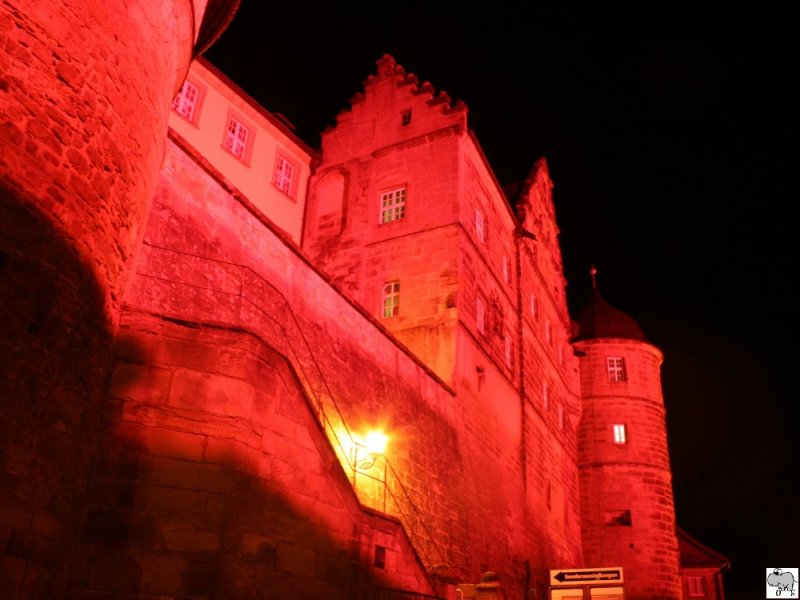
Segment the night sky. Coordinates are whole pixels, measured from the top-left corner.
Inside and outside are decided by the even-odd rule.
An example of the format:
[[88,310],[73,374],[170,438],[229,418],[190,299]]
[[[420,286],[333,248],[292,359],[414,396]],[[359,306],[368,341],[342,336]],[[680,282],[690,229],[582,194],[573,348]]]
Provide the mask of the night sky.
[[598,285],[608,302],[634,316],[650,340],[666,352],[663,373],[678,522],[687,532],[732,559],[726,583],[729,600],[763,597],[765,567],[800,565],[798,410],[797,394],[789,395],[789,373],[795,373],[794,294],[788,290],[796,268],[796,252],[789,247],[795,225],[788,215],[790,186],[782,184],[788,165],[797,132],[796,95],[787,89],[797,77],[787,16],[726,13],[700,24],[695,14],[640,14],[587,16],[581,24],[530,6],[520,13],[496,3],[472,14],[454,4],[432,15],[430,5],[392,4],[358,12],[339,8],[321,12],[304,3],[270,3],[269,11],[254,0],[247,0],[229,29],[205,56],[270,111],[282,113],[296,125],[299,137],[318,148],[320,131],[346,106],[383,53],[390,53],[408,70],[469,105],[469,122],[502,184],[524,179],[539,156],[549,161],[572,314],[585,302],[590,288],[589,265],[598,265]]

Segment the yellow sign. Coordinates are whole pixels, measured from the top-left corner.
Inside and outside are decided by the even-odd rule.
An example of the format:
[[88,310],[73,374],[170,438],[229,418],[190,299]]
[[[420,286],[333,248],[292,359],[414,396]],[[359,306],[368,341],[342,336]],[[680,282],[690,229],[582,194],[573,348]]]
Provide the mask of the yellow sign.
[[609,587],[596,587],[590,588],[590,600],[623,600],[624,597],[623,586],[611,586]]
[[623,567],[608,567],[604,568],[566,569],[560,569],[550,570],[550,586],[573,586],[577,584],[584,585],[611,584],[619,584],[623,583]]

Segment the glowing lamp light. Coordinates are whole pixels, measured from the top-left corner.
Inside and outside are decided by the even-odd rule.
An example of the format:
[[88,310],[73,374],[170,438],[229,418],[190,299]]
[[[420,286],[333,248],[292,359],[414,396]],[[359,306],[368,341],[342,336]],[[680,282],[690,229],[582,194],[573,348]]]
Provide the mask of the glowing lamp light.
[[388,438],[382,431],[370,431],[363,440],[363,444],[369,453],[374,454],[381,454],[384,452],[388,442]]
[[355,436],[355,445],[353,449],[353,462],[358,469],[365,470],[371,469],[377,460],[378,455],[383,454],[388,443],[388,436],[381,431],[374,430],[369,432],[363,437],[359,436]]

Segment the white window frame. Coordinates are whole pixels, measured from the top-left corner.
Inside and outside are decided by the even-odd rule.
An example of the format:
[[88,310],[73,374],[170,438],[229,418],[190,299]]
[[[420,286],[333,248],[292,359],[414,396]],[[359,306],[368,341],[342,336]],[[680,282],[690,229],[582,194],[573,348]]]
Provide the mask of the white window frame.
[[407,196],[407,187],[405,186],[381,193],[380,202],[379,224],[383,224],[403,220],[405,216]]
[[607,373],[609,382],[614,383],[623,382],[627,381],[627,376],[625,368],[625,362],[624,357],[614,356],[608,356],[606,359]]
[[477,329],[481,334],[485,334],[485,306],[481,298],[477,298],[476,303],[476,323]]
[[622,445],[627,444],[628,440],[627,433],[627,428],[626,424],[613,424],[613,432],[614,440],[615,444]]
[[475,208],[475,225],[476,235],[479,241],[483,243],[486,239],[485,234],[485,220],[483,215],[479,208]]
[[391,318],[399,315],[400,289],[400,284],[399,280],[395,280],[384,283],[382,291],[381,313],[383,318]]
[[687,575],[686,579],[687,581],[687,591],[689,597],[706,597],[706,592],[705,577],[696,575]]
[[223,142],[223,148],[235,157],[244,162],[246,158],[250,136],[250,128],[233,115],[229,115],[225,131],[225,136]]
[[173,111],[190,122],[194,123],[197,109],[200,98],[200,89],[192,83],[185,79],[179,91],[173,99],[172,104]]
[[296,165],[282,154],[278,154],[276,162],[273,184],[278,190],[290,197],[294,197],[294,181],[296,170]]

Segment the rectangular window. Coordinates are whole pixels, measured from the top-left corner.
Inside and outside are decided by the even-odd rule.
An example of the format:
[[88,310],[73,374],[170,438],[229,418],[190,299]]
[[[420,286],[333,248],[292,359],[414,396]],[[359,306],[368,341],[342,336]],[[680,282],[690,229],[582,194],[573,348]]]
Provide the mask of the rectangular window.
[[400,286],[399,281],[393,281],[385,284],[383,288],[382,300],[383,312],[383,317],[387,318],[399,315],[399,304]]
[[530,312],[531,316],[535,319],[538,318],[537,311],[537,303],[535,295],[531,294],[530,297]]
[[386,564],[386,547],[379,545],[375,545],[374,564],[375,568],[384,569]]
[[485,242],[485,229],[484,218],[480,210],[476,208],[475,215],[475,222],[476,236],[480,242]]
[[626,424],[614,424],[613,426],[614,442],[617,444],[627,444],[627,439]]
[[700,576],[687,576],[687,580],[688,594],[691,597],[706,597],[705,584],[704,577]]
[[623,357],[607,357],[607,364],[608,382],[622,382],[626,381],[625,363]]
[[406,188],[405,187],[387,192],[381,194],[381,214],[380,223],[383,224],[403,219],[405,215],[406,201]]
[[223,147],[234,156],[244,161],[249,137],[249,132],[248,128],[235,118],[231,116],[227,125],[225,137],[223,143]]
[[402,113],[401,117],[401,121],[403,126],[407,126],[410,124],[412,116],[412,112],[411,110],[407,110]]
[[483,302],[479,297],[476,302],[476,322],[478,331],[482,334],[485,333],[485,310]]
[[547,382],[543,381],[542,393],[542,397],[543,405],[545,410],[549,410],[549,387]]
[[511,338],[507,333],[504,337],[504,353],[506,366],[510,369],[512,366],[512,351],[513,347]]
[[293,182],[295,171],[294,165],[284,157],[279,155],[276,164],[274,182],[275,187],[288,196],[293,197]]
[[188,81],[185,81],[177,95],[173,98],[172,108],[175,112],[189,121],[194,122],[196,109],[199,98],[199,91],[197,87]]

